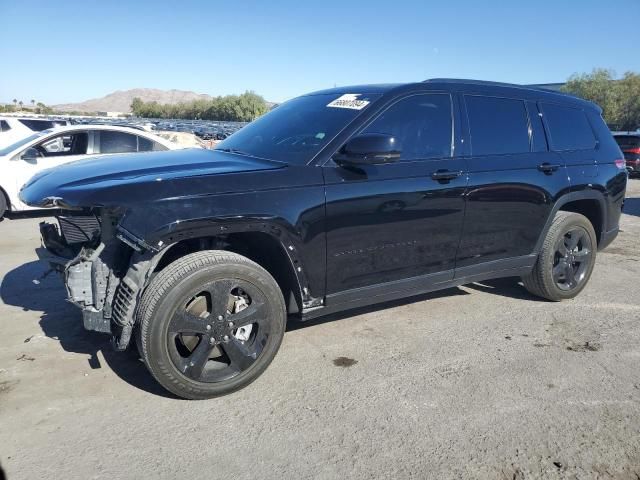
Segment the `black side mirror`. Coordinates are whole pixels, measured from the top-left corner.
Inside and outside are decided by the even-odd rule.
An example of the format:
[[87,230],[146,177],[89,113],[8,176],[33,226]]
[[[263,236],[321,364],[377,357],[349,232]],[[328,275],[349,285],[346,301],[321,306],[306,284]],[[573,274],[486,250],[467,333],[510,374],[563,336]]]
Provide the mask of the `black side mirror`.
[[41,153],[36,149],[36,148],[33,147],[29,148],[22,154],[21,159],[27,162],[32,163],[37,163],[38,159],[42,157]]
[[347,166],[370,165],[386,164],[394,162],[400,158],[401,154],[401,144],[393,135],[374,133],[359,135],[350,139],[333,158],[337,164]]

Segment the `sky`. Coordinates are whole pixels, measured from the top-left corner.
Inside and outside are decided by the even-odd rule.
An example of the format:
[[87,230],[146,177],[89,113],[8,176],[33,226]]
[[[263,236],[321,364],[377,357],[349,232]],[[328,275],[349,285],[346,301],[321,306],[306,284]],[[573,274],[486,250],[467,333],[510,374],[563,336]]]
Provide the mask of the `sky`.
[[0,102],[37,100],[49,104],[76,102],[131,88],[181,89],[214,95],[239,94],[249,89],[277,103],[307,92],[330,87],[368,83],[408,82],[437,77],[469,78],[520,83],[559,83],[575,72],[589,72],[595,67],[613,69],[619,75],[627,71],[640,71],[639,45],[626,21],[640,18],[640,0],[537,0],[531,3],[516,0],[364,1],[295,1],[113,0],[54,1],[0,0]]

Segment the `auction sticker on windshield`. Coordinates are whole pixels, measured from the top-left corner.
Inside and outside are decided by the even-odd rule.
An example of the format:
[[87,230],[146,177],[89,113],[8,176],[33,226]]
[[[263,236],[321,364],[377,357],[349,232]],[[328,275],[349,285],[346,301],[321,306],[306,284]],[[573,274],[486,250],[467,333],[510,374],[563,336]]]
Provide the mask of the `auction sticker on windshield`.
[[370,103],[368,100],[361,100],[357,98],[361,94],[345,94],[329,103],[326,107],[341,108],[345,108],[350,109],[361,110],[365,107]]

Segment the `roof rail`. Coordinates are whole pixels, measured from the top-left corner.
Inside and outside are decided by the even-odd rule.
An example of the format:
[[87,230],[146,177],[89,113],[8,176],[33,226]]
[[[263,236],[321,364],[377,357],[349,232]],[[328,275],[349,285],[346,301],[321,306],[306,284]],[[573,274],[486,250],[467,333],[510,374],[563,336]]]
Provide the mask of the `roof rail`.
[[559,95],[559,96],[576,98],[588,103],[593,103],[571,94],[555,90],[548,89],[538,86],[514,84],[502,82],[468,79],[440,78],[426,79],[421,83],[452,83],[472,85],[499,86],[532,91],[541,92],[553,95]]

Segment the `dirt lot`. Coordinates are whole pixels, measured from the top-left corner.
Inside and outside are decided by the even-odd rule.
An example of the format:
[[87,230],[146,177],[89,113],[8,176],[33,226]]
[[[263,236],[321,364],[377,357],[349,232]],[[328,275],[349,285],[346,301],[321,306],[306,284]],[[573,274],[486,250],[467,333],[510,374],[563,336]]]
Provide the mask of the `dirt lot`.
[[31,282],[44,271],[32,251],[39,244],[36,219],[11,220],[0,223],[0,461],[10,479],[61,478],[223,478],[249,479],[312,478],[640,478],[640,180],[631,180],[621,234],[615,243],[600,255],[591,283],[576,300],[558,304],[535,300],[513,278],[466,286],[307,324],[291,323],[277,360],[257,382],[233,395],[209,401],[191,402],[171,398],[155,384],[134,352],[118,354],[111,351],[107,337],[82,330],[80,312],[64,301],[61,281],[52,275],[37,285]]

